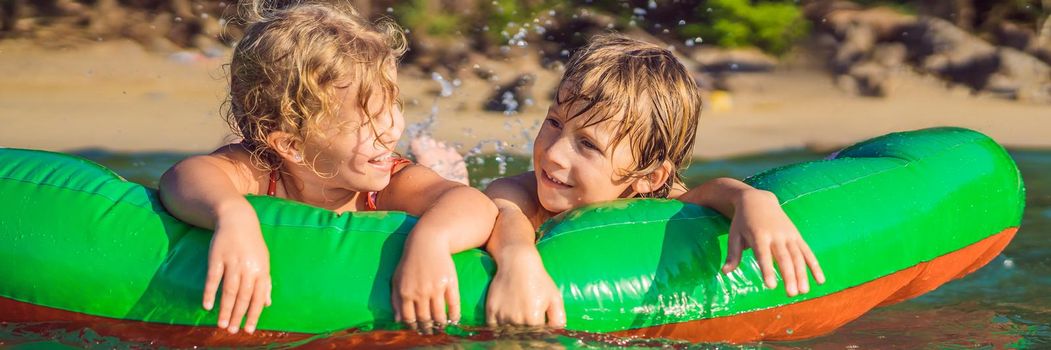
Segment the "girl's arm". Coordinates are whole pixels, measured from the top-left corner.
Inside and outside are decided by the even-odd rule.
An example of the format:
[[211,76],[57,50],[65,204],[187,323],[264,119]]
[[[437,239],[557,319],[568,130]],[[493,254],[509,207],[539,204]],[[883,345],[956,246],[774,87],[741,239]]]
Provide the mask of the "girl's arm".
[[495,227],[486,247],[496,263],[498,268],[488,290],[486,312],[488,325],[540,326],[545,324],[551,327],[559,328],[565,325],[566,320],[562,295],[547,272],[535,245],[535,227],[529,218],[536,217],[540,207],[535,197],[535,189],[528,185],[530,181],[536,182],[532,172],[514,177],[499,179],[490,184],[485,192],[495,203],[499,211]]
[[681,201],[712,208],[732,219],[729,235],[727,260],[722,270],[725,274],[737,268],[744,248],[751,247],[763,273],[765,285],[769,288],[776,288],[776,278],[772,261],[777,260],[789,296],[809,292],[809,281],[806,269],[809,267],[818,283],[824,283],[825,278],[816,258],[794,225],[781,208],[776,196],[768,191],[756,189],[738,180],[729,178],[719,178],[707,182],[684,193],[677,191],[671,195]]
[[190,157],[176,164],[161,177],[159,188],[160,199],[170,213],[176,218],[202,228],[214,229],[209,255],[207,275],[203,295],[203,307],[209,311],[213,308],[215,297],[220,281],[224,281],[218,321],[218,326],[236,334],[247,311],[245,330],[250,333],[254,332],[261,309],[270,304],[271,283],[269,273],[268,251],[261,234],[258,220],[254,211],[243,195],[251,192],[252,178],[236,165],[238,156],[229,146],[208,155]]
[[392,301],[397,321],[421,326],[423,332],[430,332],[433,326],[442,326],[449,320],[458,323],[460,316],[460,304],[457,280],[451,254],[481,246],[487,241],[497,214],[496,206],[478,190],[443,178],[424,166],[411,165],[394,174],[388,187],[379,193],[377,200],[380,210],[399,210],[420,217],[406,241],[402,257],[392,281]]

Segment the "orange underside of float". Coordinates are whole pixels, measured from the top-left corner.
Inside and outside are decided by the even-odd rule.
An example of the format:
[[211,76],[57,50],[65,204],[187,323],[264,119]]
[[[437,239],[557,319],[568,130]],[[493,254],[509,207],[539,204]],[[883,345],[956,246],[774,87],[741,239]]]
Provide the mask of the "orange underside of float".
[[881,278],[829,295],[780,307],[731,316],[622,331],[612,334],[618,336],[680,339],[695,342],[725,342],[742,343],[763,340],[793,340],[810,338],[828,333],[853,320],[875,307],[893,304],[927,293],[947,282],[964,276],[982,267],[998,255],[1007,245],[1017,232],[1017,228],[1010,228],[976,243],[928,262],[924,262]]
[[[1015,235],[1017,228],[1011,228],[962,249],[867,283],[829,295],[780,307],[731,316],[636,329],[611,333],[615,336],[677,339],[698,342],[725,342],[742,343],[763,340],[791,340],[809,338],[831,332],[875,307],[889,305],[924,294],[951,280],[967,275],[988,263],[1002,251]],[[103,336],[115,336],[125,341],[175,347],[208,346],[246,346],[279,343],[329,348],[334,347],[367,346],[371,348],[400,348],[454,343],[457,339],[447,335],[421,336],[409,331],[340,332],[319,337],[308,334],[260,331],[253,335],[244,334],[232,335],[216,328],[157,324],[98,317],[0,298],[0,322],[27,323],[18,327],[17,331],[45,334],[51,329],[59,328],[74,331],[88,327]]]

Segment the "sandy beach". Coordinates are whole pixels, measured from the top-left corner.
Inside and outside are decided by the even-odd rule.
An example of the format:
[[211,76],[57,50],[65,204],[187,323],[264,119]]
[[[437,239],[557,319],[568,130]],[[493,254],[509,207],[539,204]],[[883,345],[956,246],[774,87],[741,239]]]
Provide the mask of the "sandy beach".
[[[119,152],[161,151],[206,152],[232,139],[219,111],[227,87],[223,67],[229,56],[206,57],[194,54],[167,55],[147,52],[135,43],[121,40],[101,42],[64,49],[43,48],[28,41],[0,40],[0,133],[0,146],[65,151],[87,148],[99,148]],[[971,94],[965,87],[948,87],[937,79],[904,69],[894,72],[889,98],[858,97],[838,89],[831,78],[818,67],[789,59],[772,72],[739,74],[728,79],[732,92],[711,96],[703,113],[695,153],[702,158],[721,158],[799,147],[827,150],[883,133],[937,126],[961,126],[984,132],[1010,148],[1051,148],[1051,107]],[[411,67],[402,70],[399,79],[408,124],[423,122],[436,110],[428,133],[458,145],[463,153],[480,146],[483,152],[495,151],[493,140],[502,140],[506,151],[525,152],[549,103],[548,93],[557,82],[560,72],[526,64],[492,61],[484,66],[497,74],[496,82],[480,80],[467,71],[448,97],[440,97],[441,84]],[[513,117],[480,108],[497,85],[525,73],[535,74],[534,105]]]

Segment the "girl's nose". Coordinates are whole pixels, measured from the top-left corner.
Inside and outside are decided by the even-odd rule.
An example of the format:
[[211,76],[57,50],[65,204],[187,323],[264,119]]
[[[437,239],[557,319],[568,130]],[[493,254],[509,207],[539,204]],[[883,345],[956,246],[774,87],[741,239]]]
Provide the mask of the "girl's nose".
[[378,136],[380,142],[385,145],[393,145],[399,140],[404,128],[404,121],[402,118],[400,113],[392,113],[385,118],[380,118],[379,122],[377,126],[379,131]]

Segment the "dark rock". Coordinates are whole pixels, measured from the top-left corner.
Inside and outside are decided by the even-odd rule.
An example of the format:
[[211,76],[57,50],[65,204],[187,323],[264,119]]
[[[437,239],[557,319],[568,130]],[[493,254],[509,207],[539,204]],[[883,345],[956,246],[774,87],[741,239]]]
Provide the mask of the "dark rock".
[[919,65],[922,70],[937,74],[950,81],[967,85],[974,90],[980,90],[985,86],[991,75],[999,70],[1000,58],[996,47],[976,37],[942,18],[922,18],[904,32],[902,38],[908,49],[910,61]]
[[890,43],[880,44],[876,46],[872,53],[872,60],[886,67],[891,68],[900,67],[904,65],[907,57],[907,48],[903,43]]
[[834,74],[843,74],[849,71],[851,67],[868,58],[876,43],[876,37],[874,31],[870,27],[860,24],[855,23],[848,26],[845,30],[842,41],[837,45],[834,55],[831,60],[831,67]]
[[1035,34],[1033,30],[1021,26],[1015,23],[1009,22],[1003,22],[993,32],[996,42],[1000,45],[1005,46],[1024,51],[1027,50],[1035,39]]
[[1017,87],[1017,99],[1026,101],[1046,103],[1051,101],[1051,94],[1049,90],[1051,86],[1051,66],[1033,56],[1012,48],[1002,48],[999,52],[1001,66],[997,74],[1004,77]]
[[852,66],[848,74],[853,79],[856,85],[856,89],[857,93],[863,96],[874,97],[884,97],[889,93],[888,88],[889,74],[886,67],[874,62],[867,62]]
[[495,93],[485,102],[484,109],[488,111],[502,112],[509,115],[517,113],[534,104],[535,103],[531,91],[536,78],[533,74],[526,73],[519,76],[511,82],[496,89]]
[[[779,61],[775,58],[770,56],[755,48],[728,49],[724,49],[709,47],[704,47],[692,51],[688,56],[689,61],[694,61],[698,65],[697,69],[703,72],[712,73],[729,73],[762,72],[773,70]],[[685,64],[686,60],[679,59]]]

